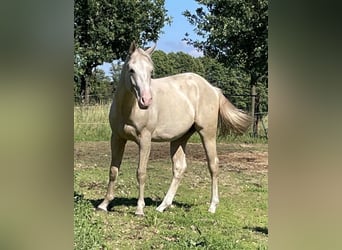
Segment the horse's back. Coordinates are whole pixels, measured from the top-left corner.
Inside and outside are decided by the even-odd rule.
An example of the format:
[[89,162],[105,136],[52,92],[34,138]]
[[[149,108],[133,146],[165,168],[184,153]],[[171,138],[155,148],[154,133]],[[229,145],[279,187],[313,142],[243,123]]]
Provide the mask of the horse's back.
[[219,98],[220,92],[205,79],[199,75],[194,73],[184,73],[166,77],[153,80],[153,88],[157,89],[159,93],[167,91],[174,100],[168,100],[178,106],[178,100],[186,98],[188,102],[191,102],[192,106],[196,109],[196,113],[200,112],[204,112],[217,111],[219,104]]
[[156,89],[159,92],[157,93],[166,91],[175,95],[176,97],[182,95],[186,95],[189,99],[196,98],[196,102],[199,99],[207,99],[204,97],[208,96],[210,99],[217,96],[217,92],[213,86],[209,82],[199,75],[194,73],[182,73],[178,74],[161,78],[155,79],[152,80],[152,88]]

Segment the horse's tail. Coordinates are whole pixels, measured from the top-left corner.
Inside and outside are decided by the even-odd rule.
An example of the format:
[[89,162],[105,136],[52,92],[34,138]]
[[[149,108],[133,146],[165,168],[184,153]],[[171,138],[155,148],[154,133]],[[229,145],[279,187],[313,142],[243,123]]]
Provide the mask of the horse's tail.
[[245,112],[237,108],[223,95],[221,90],[219,89],[218,88],[219,94],[219,118],[218,125],[220,132],[220,134],[225,135],[229,133],[231,131],[237,134],[241,134],[247,131],[252,122],[252,117]]

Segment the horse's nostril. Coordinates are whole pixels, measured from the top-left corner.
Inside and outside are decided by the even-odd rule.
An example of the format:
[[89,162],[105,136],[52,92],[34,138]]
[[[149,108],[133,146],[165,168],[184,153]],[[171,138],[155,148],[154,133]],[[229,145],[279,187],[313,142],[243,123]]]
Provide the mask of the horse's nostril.
[[141,104],[143,104],[145,106],[149,106],[151,104],[152,100],[152,96],[150,91],[142,91],[141,100]]
[[152,98],[150,97],[142,97],[142,103],[145,105],[150,105],[152,101]]

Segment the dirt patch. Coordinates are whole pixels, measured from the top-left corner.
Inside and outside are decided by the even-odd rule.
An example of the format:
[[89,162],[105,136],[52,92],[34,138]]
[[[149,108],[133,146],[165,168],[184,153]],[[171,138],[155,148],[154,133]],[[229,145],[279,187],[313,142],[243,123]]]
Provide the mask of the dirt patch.
[[[264,144],[225,144],[221,143],[217,145],[217,150],[220,168],[229,171],[242,171],[267,172],[268,168],[268,147]],[[75,167],[97,166],[100,163],[109,165],[110,161],[110,147],[109,142],[79,142],[74,144],[74,153]],[[193,162],[203,162],[205,165],[206,157],[202,144],[198,143],[189,143],[187,146],[187,160],[190,165]],[[150,156],[150,160],[170,160],[169,143],[153,143]],[[124,158],[125,159],[137,160],[138,152],[138,146],[132,142],[128,142],[125,149]]]

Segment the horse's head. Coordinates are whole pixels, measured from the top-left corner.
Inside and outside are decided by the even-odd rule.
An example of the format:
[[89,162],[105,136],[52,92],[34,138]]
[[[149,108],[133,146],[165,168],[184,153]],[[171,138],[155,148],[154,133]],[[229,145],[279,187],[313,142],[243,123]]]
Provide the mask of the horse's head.
[[148,49],[144,50],[136,46],[136,45],[133,41],[129,50],[129,55],[126,61],[124,68],[126,72],[126,85],[127,83],[129,88],[133,91],[137,99],[140,108],[147,109],[151,105],[152,101],[152,97],[150,85],[151,83],[151,74],[153,70],[153,63],[151,59],[151,55],[155,49],[156,45]]

